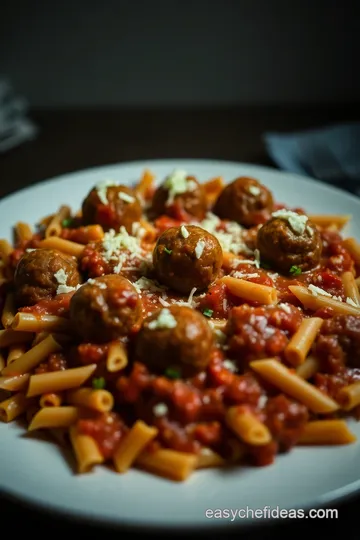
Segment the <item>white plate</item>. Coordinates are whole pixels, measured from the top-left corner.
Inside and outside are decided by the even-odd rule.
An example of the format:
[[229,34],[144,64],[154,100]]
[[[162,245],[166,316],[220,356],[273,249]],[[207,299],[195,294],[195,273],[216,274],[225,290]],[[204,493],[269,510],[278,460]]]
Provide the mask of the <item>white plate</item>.
[[[95,472],[81,476],[76,476],[68,462],[56,445],[24,435],[24,430],[15,424],[0,424],[0,487],[5,492],[37,505],[79,517],[114,525],[180,529],[191,527],[207,527],[209,531],[215,527],[227,525],[230,519],[212,519],[205,516],[206,509],[262,509],[267,505],[274,509],[309,508],[331,503],[360,489],[360,442],[342,447],[296,448],[286,455],[278,456],[274,465],[262,468],[241,467],[229,471],[213,470],[196,472],[186,483],[176,483],[135,470],[119,475],[100,467]],[[145,167],[150,168],[160,181],[176,166],[196,175],[201,181],[220,175],[230,181],[241,175],[254,176],[272,190],[277,201],[303,207],[310,213],[353,214],[353,219],[346,233],[360,238],[360,200],[341,191],[302,177],[256,166],[218,161],[192,160],[162,160],[114,165],[73,173],[33,186],[0,201],[0,237],[10,238],[11,225],[18,220],[34,223],[42,216],[52,213],[63,203],[70,204],[75,211],[79,208],[83,199],[94,184],[105,178],[112,178],[119,182],[132,184],[137,180]],[[360,439],[360,425],[351,421],[351,427]],[[236,517],[236,525],[249,525],[249,521]]]

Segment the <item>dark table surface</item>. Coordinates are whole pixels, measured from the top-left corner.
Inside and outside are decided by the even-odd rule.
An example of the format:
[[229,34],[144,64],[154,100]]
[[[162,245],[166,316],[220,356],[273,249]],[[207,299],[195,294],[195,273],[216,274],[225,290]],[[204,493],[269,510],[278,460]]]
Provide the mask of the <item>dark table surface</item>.
[[[343,104],[334,106],[295,107],[297,106],[179,110],[38,110],[30,112],[30,116],[39,128],[38,138],[0,155],[0,198],[29,185],[61,174],[94,166],[140,159],[181,158],[201,158],[224,159],[271,166],[275,166],[267,155],[262,139],[263,132],[272,130],[283,132],[317,127],[339,122],[360,120],[360,104]],[[275,537],[287,538],[297,532],[307,534],[336,535],[346,530],[348,539],[359,539],[357,516],[360,506],[360,495],[341,503],[331,504],[332,508],[338,508],[338,519],[289,520],[263,527],[246,530],[245,538],[264,539]],[[8,524],[13,532],[23,529],[30,536],[50,530],[63,535],[72,534],[97,536],[102,533],[119,534],[119,530],[103,529],[96,525],[76,522],[28,507],[16,501],[4,498],[0,502],[2,522],[4,527]],[[221,537],[239,533],[234,524],[224,522],[224,531],[215,535]],[[121,531],[122,538],[139,536],[131,531]],[[6,462],[6,456],[2,456],[0,440],[0,459]],[[145,531],[138,537],[148,536]]]

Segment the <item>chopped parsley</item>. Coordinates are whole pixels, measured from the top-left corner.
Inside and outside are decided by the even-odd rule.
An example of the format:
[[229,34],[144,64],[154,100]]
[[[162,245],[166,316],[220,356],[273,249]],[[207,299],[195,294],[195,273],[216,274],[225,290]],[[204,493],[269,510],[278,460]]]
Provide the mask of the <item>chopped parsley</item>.
[[66,218],[68,219],[64,219],[61,224],[63,228],[69,228],[73,226],[73,219],[71,218]]
[[166,254],[171,255],[172,254],[172,250],[171,250],[166,247],[164,249],[165,253],[168,253]]
[[291,267],[289,272],[294,276],[300,275],[302,272],[301,268],[295,265],[291,266]]
[[213,310],[209,309],[204,309],[203,314],[203,315],[207,317],[211,317],[213,313]]
[[264,269],[269,269],[271,268],[269,264],[264,262],[261,262],[261,267]]
[[104,377],[100,377],[98,378],[93,378],[92,381],[92,387],[95,389],[101,389],[105,388],[105,381]]
[[175,367],[170,367],[165,370],[165,376],[172,379],[177,379],[181,377],[181,374],[180,369],[179,369]]

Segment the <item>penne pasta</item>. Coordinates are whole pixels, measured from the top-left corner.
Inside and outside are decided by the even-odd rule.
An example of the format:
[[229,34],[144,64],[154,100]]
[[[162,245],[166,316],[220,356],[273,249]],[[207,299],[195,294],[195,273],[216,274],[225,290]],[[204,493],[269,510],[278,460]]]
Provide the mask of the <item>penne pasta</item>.
[[224,187],[224,181],[222,177],[216,177],[204,183],[203,185],[207,201],[210,207],[213,205],[220,194]]
[[340,405],[342,409],[347,411],[351,410],[360,404],[360,382],[356,382],[342,388],[337,394],[336,399]]
[[48,337],[30,349],[28,351],[8,365],[2,370],[2,375],[18,375],[30,372],[30,371],[36,367],[49,356],[49,354],[59,351],[61,347],[56,341],[52,335],[49,335]]
[[41,248],[52,249],[57,250],[61,252],[78,258],[81,256],[85,246],[84,245],[61,238],[53,236],[40,241],[39,245]]
[[0,419],[4,422],[10,422],[25,412],[31,402],[32,401],[28,400],[24,394],[19,392],[4,401],[0,402]]
[[149,443],[152,440],[157,436],[158,432],[157,428],[149,426],[140,420],[137,420],[130,430],[120,442],[115,451],[113,458],[115,468],[118,472],[123,473],[127,471],[135,461],[136,459]]
[[310,350],[323,323],[323,319],[316,317],[311,317],[303,320],[295,334],[293,335],[285,349],[285,356],[288,362],[294,367],[298,366],[304,362],[307,355]]
[[50,335],[48,332],[39,332],[37,333],[36,333],[34,338],[32,342],[32,347],[33,347],[42,341]]
[[258,374],[283,392],[296,399],[308,407],[313,413],[328,413],[333,412],[339,409],[339,405],[331,398],[287,368],[277,360],[273,358],[271,359],[258,360],[250,362],[250,367]]
[[290,290],[307,309],[310,309],[315,311],[322,308],[332,308],[336,314],[339,314],[360,316],[360,309],[349,304],[324,295],[313,295],[307,288],[300,286],[289,286]]
[[309,215],[309,219],[316,225],[322,228],[327,228],[333,226],[338,230],[340,230],[344,228],[346,224],[350,221],[352,215],[337,215]]
[[226,423],[228,426],[242,441],[251,445],[258,446],[268,444],[272,439],[271,434],[266,426],[249,410],[245,407],[241,406],[232,406],[226,411],[225,418]]
[[312,421],[305,425],[304,429],[298,441],[298,444],[309,445],[337,445],[353,443],[357,440],[356,436],[350,431],[345,421],[338,419],[332,420],[320,420]]
[[28,427],[28,431],[30,431],[47,428],[63,428],[72,426],[77,422],[79,415],[78,408],[73,406],[55,406],[51,407],[44,407],[37,410],[32,419]]
[[16,309],[14,297],[14,293],[12,292],[8,292],[6,296],[2,314],[1,321],[1,322],[5,329],[9,327],[10,327],[15,315],[16,311]]
[[15,232],[17,240],[17,241],[21,243],[29,241],[33,237],[33,233],[31,228],[29,224],[22,222],[17,222],[15,225]]
[[141,178],[139,182],[135,187],[135,191],[136,195],[145,200],[150,196],[154,186],[155,175],[149,170],[147,168],[143,173]]
[[29,313],[19,312],[15,316],[11,325],[12,329],[17,331],[32,332],[36,333],[43,332],[63,332],[70,331],[71,327],[69,320],[63,317],[52,315],[34,315]]
[[70,439],[76,457],[78,473],[86,473],[91,471],[95,465],[103,463],[104,459],[94,439],[87,435],[81,434],[75,426],[71,426],[69,431]]
[[342,280],[344,288],[344,292],[346,297],[351,299],[356,305],[360,307],[360,295],[358,287],[353,274],[352,272],[348,271],[349,272],[344,272],[342,275]]
[[188,478],[197,466],[198,459],[197,455],[163,448],[153,451],[143,451],[136,460],[136,464],[148,471],[176,481],[183,481]]
[[360,244],[354,239],[356,238],[345,238],[347,239],[343,240],[343,245],[347,250],[350,254],[353,259],[358,267],[360,264]]
[[101,412],[106,412],[111,411],[114,405],[114,400],[113,396],[109,391],[102,389],[82,388],[78,388],[78,389],[67,392],[66,398],[67,402],[71,404],[85,407]]
[[41,396],[39,402],[40,407],[60,407],[62,404],[63,398],[61,394],[57,393],[46,393],[42,395]]
[[231,293],[245,300],[253,302],[258,302],[265,305],[277,304],[277,291],[275,288],[264,285],[254,283],[241,279],[228,276],[224,276],[221,281],[227,286]]
[[18,344],[10,345],[7,358],[6,365],[9,365],[14,361],[25,353],[27,348],[25,344]]
[[222,267],[228,271],[232,271],[236,263],[236,261],[239,261],[239,257],[236,255],[228,251],[223,251],[223,256]]
[[71,213],[71,208],[66,205],[62,205],[56,214],[54,214],[52,218],[48,224],[45,231],[45,238],[48,238],[52,236],[60,236],[62,229],[62,222],[70,217]]
[[296,370],[297,375],[302,378],[307,380],[309,379],[319,371],[319,362],[317,358],[311,355],[309,355],[302,364],[299,365]]
[[110,372],[115,372],[119,371],[123,369],[127,366],[128,362],[128,357],[126,349],[122,342],[114,342],[109,345],[106,363],[107,370]]
[[58,371],[55,371],[41,374],[31,375],[30,377],[28,389],[27,393],[27,397],[30,397],[42,394],[57,392],[74,388],[81,386],[92,374],[96,368],[96,364],[91,364],[85,366]]
[[10,255],[13,251],[14,249],[9,242],[5,239],[0,239],[0,258],[3,262],[4,264],[8,264],[8,260]]
[[25,374],[21,375],[9,376],[0,377],[0,389],[12,391],[13,392],[22,391],[26,389],[29,379],[29,374]]
[[201,452],[198,456],[196,467],[196,469],[210,468],[221,467],[226,465],[226,461],[220,455],[209,448],[203,448]]
[[150,244],[155,242],[157,238],[157,231],[150,223],[146,221],[141,219],[139,223],[140,223],[140,226],[143,231],[141,236],[141,240],[146,243]]
[[6,365],[6,361],[3,354],[0,351],[0,374],[2,370]]
[[17,344],[24,343],[31,341],[33,337],[33,334],[28,332],[18,332],[11,329],[0,330],[0,348],[6,348],[13,345]]

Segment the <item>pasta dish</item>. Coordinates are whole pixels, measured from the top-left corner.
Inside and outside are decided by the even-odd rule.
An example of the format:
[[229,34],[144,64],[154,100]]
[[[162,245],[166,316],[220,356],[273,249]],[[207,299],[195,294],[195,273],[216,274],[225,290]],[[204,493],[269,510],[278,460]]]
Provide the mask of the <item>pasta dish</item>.
[[106,178],[85,194],[79,210],[63,203],[53,215],[40,216],[37,224],[14,221],[14,241],[0,240],[0,421],[21,421],[28,432],[41,432],[72,450],[78,473],[86,473],[103,464],[121,474],[134,467],[176,481],[185,481],[197,469],[246,465],[265,466],[274,462],[277,456],[299,445],[341,445],[356,442],[346,418],[360,418],[360,243],[344,234],[350,215],[314,215],[275,199],[273,193],[256,178],[238,177],[226,185],[222,177],[212,178],[203,183],[186,171],[177,169],[157,181],[153,173],[146,169],[132,188]]

